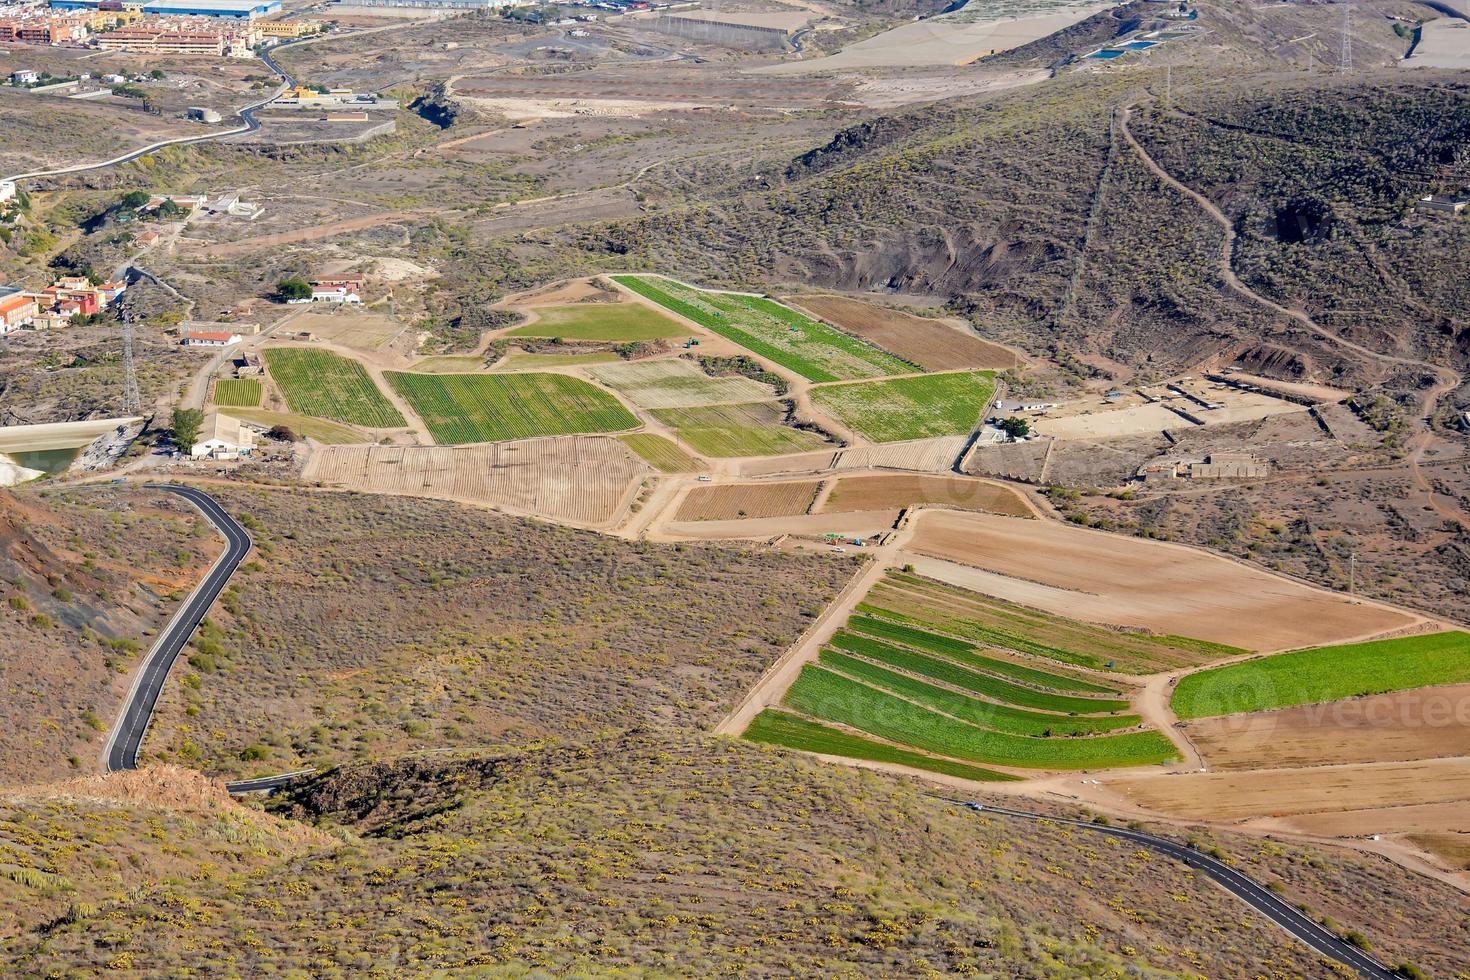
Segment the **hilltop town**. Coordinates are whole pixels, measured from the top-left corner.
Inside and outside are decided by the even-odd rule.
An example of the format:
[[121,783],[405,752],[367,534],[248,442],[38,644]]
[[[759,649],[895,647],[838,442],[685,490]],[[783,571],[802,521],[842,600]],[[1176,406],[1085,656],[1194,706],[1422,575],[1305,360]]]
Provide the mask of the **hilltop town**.
[[1470,965],[1470,288],[1470,11],[1457,3],[845,1],[35,0],[0,4],[0,674],[0,960],[6,973],[847,975],[1461,977]]

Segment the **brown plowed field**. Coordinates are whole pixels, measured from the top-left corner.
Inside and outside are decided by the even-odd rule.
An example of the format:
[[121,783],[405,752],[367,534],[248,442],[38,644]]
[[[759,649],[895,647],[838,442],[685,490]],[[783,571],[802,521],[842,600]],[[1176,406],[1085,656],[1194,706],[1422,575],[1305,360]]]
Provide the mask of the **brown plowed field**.
[[1104,778],[1104,786],[1149,809],[1193,819],[1224,821],[1358,810],[1413,804],[1450,804],[1470,799],[1470,759],[1452,759],[1370,766],[1356,766],[1246,772],[1166,774]]
[[865,339],[927,370],[942,371],[971,368],[982,369],[989,368],[1002,369],[1017,366],[1023,361],[1014,352],[939,321],[835,295],[809,297],[789,297],[786,301],[805,309],[817,317]]
[[1403,761],[1463,755],[1470,746],[1470,685],[1451,685],[1253,714],[1228,716],[1190,723],[1188,733],[1212,769],[1247,769],[1369,762]]
[[958,476],[879,474],[841,477],[821,508],[821,512],[865,511],[908,507],[923,504],[934,504],[1028,518],[1034,515],[1019,493],[1001,484]]
[[841,470],[876,468],[898,469],[922,472],[940,472],[950,470],[968,442],[968,436],[949,436],[845,449],[837,456],[834,468]]
[[696,487],[686,496],[675,516],[676,521],[730,520],[745,518],[766,518],[796,516],[806,514],[817,492],[819,481],[797,481],[791,482]]
[[639,482],[653,471],[617,439],[593,436],[576,436],[452,447],[330,446],[315,452],[302,473],[305,480],[365,491],[395,493],[509,507],[524,512],[586,525],[607,525],[622,514]]
[[980,590],[1006,599],[1086,621],[1145,627],[1159,633],[1180,635],[1262,651],[1344,642],[1414,625],[1420,618],[1397,610],[1360,603],[1192,549],[1078,528],[1050,521],[1026,521],[986,514],[930,511],[920,517],[908,551],[988,570],[990,584]]

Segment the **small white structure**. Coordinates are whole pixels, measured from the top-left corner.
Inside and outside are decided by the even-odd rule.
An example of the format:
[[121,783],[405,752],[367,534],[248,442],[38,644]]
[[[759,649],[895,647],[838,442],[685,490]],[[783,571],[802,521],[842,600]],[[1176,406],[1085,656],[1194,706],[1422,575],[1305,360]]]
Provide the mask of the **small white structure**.
[[238,333],[217,332],[209,331],[191,331],[182,340],[183,345],[193,347],[213,347],[218,348],[229,347],[241,343],[243,337]]
[[256,433],[236,418],[216,412],[205,415],[198,439],[191,448],[191,456],[195,458],[227,459],[248,456],[256,446]]
[[352,304],[360,304],[361,300],[359,295],[345,286],[316,286],[312,288],[311,302],[330,302]]
[[4,203],[16,198],[17,194],[17,186],[14,181],[6,180],[0,180],[0,203]]

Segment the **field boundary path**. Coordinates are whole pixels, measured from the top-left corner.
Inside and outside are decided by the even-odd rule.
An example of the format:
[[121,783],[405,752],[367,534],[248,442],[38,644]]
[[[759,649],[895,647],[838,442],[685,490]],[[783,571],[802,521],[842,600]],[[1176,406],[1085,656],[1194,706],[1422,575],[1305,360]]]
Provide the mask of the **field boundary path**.
[[178,609],[141,663],[104,747],[102,761],[106,772],[137,769],[137,756],[152,720],[153,713],[169,674],[181,651],[252,547],[252,541],[246,530],[207,493],[189,486],[145,483],[145,488],[176,494],[195,506],[226,539],[227,545],[191,595]]
[[1395,980],[1399,975],[1313,920],[1257,882],[1224,863],[1187,845],[1132,829],[1093,823],[1077,819],[1051,816],[959,799],[934,796],[943,802],[964,807],[978,813],[993,813],[1012,818],[1066,825],[1129,841],[1184,863],[1187,867],[1201,872],[1242,902],[1317,954],[1343,965],[1367,980]]

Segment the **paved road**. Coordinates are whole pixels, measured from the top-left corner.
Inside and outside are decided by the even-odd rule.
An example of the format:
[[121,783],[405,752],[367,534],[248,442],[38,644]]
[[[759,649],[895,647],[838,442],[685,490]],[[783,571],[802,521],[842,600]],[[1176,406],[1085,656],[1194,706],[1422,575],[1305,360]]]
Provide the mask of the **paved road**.
[[282,787],[298,779],[317,772],[314,767],[287,773],[226,783],[227,792],[238,795],[260,792],[269,792]]
[[104,161],[49,170],[23,173],[10,176],[4,180],[14,181],[74,174],[109,168],[129,162],[168,146],[207,142],[259,129],[260,125],[254,112],[274,100],[294,84],[294,79],[272,58],[272,51],[307,39],[297,39],[276,44],[260,53],[266,67],[281,78],[281,85],[270,96],[235,111],[243,125],[231,129],[192,136],[159,141],[119,156]]
[[1398,975],[1302,913],[1253,880],[1220,861],[1184,844],[1127,828],[1097,824],[946,797],[936,798],[976,811],[1035,821],[1044,820],[1076,827],[1126,840],[1180,861],[1207,876],[1261,915],[1320,955],[1344,965],[1366,980],[1399,980]]
[[252,542],[247,532],[208,494],[188,486],[149,484],[148,488],[176,494],[192,503],[226,538],[227,546],[199,585],[161,633],[144,660],[109,736],[102,759],[108,772],[137,768],[137,755],[152,719],[153,712],[169,673],[181,651],[250,549]]

